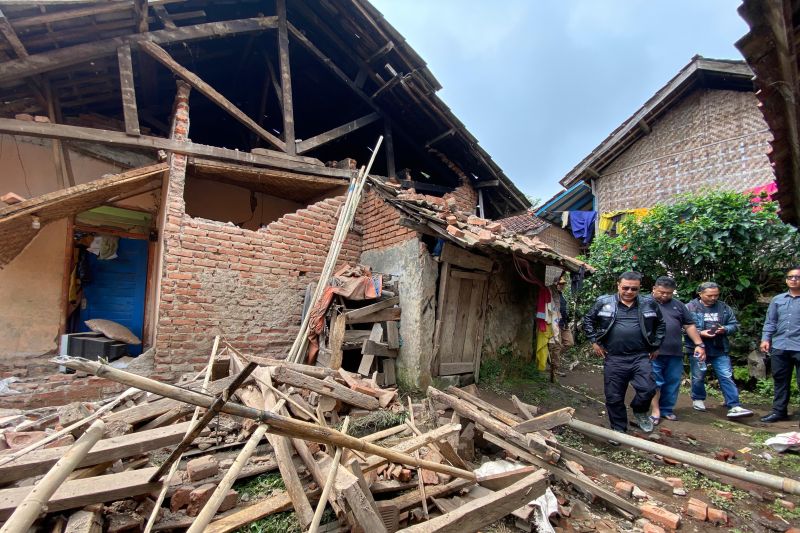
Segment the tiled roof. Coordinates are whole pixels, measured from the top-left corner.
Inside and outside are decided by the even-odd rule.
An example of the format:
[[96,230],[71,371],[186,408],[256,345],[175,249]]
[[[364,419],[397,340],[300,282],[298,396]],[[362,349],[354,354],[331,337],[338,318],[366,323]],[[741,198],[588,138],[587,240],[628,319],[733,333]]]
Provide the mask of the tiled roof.
[[548,222],[528,211],[521,214],[496,220],[502,225],[504,229],[514,233],[529,234],[537,234],[551,226]]

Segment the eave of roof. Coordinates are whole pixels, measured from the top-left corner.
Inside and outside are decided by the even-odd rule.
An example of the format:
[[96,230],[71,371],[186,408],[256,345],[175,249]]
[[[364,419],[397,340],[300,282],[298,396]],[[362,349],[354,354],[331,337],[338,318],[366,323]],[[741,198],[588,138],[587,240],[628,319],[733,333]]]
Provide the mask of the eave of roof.
[[600,171],[608,165],[634,143],[649,132],[649,126],[670,109],[673,104],[698,86],[711,86],[739,90],[752,90],[752,71],[743,61],[711,59],[696,55],[685,67],[630,117],[618,127],[558,182],[567,189],[580,181],[586,181],[599,175]]
[[593,197],[591,187],[582,181],[575,184],[569,188],[558,193],[546,202],[536,211],[536,215],[552,223],[557,223],[561,213],[564,211],[583,210],[587,206],[591,207],[593,201]]

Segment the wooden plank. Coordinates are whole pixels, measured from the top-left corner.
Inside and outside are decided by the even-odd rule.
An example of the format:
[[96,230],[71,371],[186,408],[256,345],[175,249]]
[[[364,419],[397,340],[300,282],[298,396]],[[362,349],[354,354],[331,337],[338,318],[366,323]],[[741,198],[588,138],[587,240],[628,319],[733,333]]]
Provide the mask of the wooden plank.
[[475,341],[476,351],[474,361],[474,377],[476,385],[479,381],[480,371],[485,327],[487,312],[487,305],[489,290],[489,285],[487,281],[484,286],[480,308],[479,322],[476,328],[475,336]]
[[[392,450],[403,453],[410,453],[432,442],[436,442],[441,440],[453,433],[457,433],[462,427],[458,424],[446,424],[426,433],[416,436],[401,443],[391,448]],[[362,470],[366,472],[376,469],[383,465],[388,463],[387,459],[379,456],[373,456],[368,458],[367,462]],[[432,469],[426,466],[427,469],[434,470]]]
[[63,533],[102,533],[104,524],[103,515],[100,511],[79,510],[74,512],[70,515]]
[[[147,481],[155,471],[156,467],[136,470],[92,478],[74,480],[63,483],[48,501],[47,506],[48,512],[56,512],[74,508],[79,508],[92,504],[119,500],[153,492],[160,489],[160,484]],[[6,520],[30,491],[32,487],[20,487],[0,490],[0,520]]]
[[396,384],[396,376],[395,363],[394,359],[386,359],[382,361],[384,378],[384,386],[392,386]]
[[374,364],[375,360],[375,356],[370,353],[363,353],[358,369],[358,373],[364,376],[368,376],[371,374],[371,370]]
[[295,130],[292,93],[288,33],[288,23],[286,7],[286,0],[276,0],[276,10],[278,21],[279,68],[280,72],[283,116],[284,133],[283,134],[285,145],[284,151],[292,155],[296,154]]
[[442,374],[441,367],[443,363],[450,363],[454,362],[452,353],[453,341],[456,325],[456,319],[458,312],[458,303],[462,288],[462,281],[449,275],[445,295],[440,294],[440,298],[444,297],[444,304],[442,309],[438,351],[437,355],[439,362],[437,370],[441,376]]
[[151,10],[156,17],[166,29],[176,29],[177,27],[173,19],[162,4],[155,6],[151,6]]
[[372,330],[346,330],[344,334],[344,343],[351,344],[356,344],[359,346],[363,345],[363,341],[368,339]]
[[337,370],[341,367],[343,360],[343,353],[342,344],[345,339],[346,327],[346,314],[335,311],[332,321],[329,346],[331,356],[329,366],[332,370]]
[[391,123],[384,119],[384,139],[387,169],[386,167],[387,177],[391,179],[396,177],[395,153]]
[[409,533],[462,533],[466,531],[476,531],[508,514],[544,493],[548,483],[548,476],[546,470],[540,469],[513,484],[509,487],[472,501],[450,512],[443,515],[405,529]]
[[117,49],[121,91],[125,128],[127,135],[139,136],[140,132],[132,62],[130,45],[125,45]]
[[49,124],[11,119],[0,118],[0,133],[67,140],[82,141],[134,148],[169,151],[175,153],[219,159],[309,173],[313,175],[327,176],[350,179],[351,171],[324,167],[307,163],[301,160],[261,155],[194,143],[149,136],[132,137],[122,132],[58,124]]
[[412,188],[418,191],[426,191],[444,194],[453,192],[454,188],[438,185],[431,183],[409,180],[401,180],[401,184],[403,188]]
[[480,189],[490,187],[500,187],[500,180],[488,180],[484,181],[472,182],[471,184],[474,189]]
[[297,143],[297,154],[302,154],[350,133],[374,122],[380,119],[379,115],[374,112],[323,133]]
[[287,492],[286,491],[275,492],[265,499],[243,508],[238,508],[234,513],[214,521],[206,528],[205,533],[228,533],[236,530],[260,519],[279,512],[287,511],[292,509],[292,502]]
[[[398,355],[398,349],[390,349],[387,343],[376,342],[368,339],[364,341],[362,348],[362,353],[368,353],[379,357],[396,358]],[[379,326],[381,324],[375,324]]]
[[352,323],[352,320],[365,317],[378,311],[393,307],[399,303],[399,296],[395,296],[355,310],[349,311],[346,314],[349,320],[347,321]]
[[[97,4],[90,7],[71,9],[45,13],[28,17],[15,19],[12,23],[16,29],[21,29],[79,18],[88,17],[124,11],[132,11],[134,6],[132,1],[115,1],[97,5]],[[149,0],[148,5],[152,7],[171,3],[182,2],[186,0]]]
[[277,17],[257,17],[255,18],[207,23],[173,29],[167,29],[112,38],[44,52],[19,59],[5,62],[0,72],[0,83],[11,82],[59,68],[64,68],[114,54],[119,47],[128,44],[147,40],[159,44],[194,41],[195,40],[247,33],[258,32],[277,27]]
[[[386,533],[386,529],[376,509],[370,501],[371,493],[369,497],[362,489],[358,478],[346,468],[337,468],[334,489],[338,499],[344,499],[355,517],[356,523],[365,531],[380,533]],[[320,468],[325,476],[332,465],[332,459],[328,456],[324,456],[320,462]]]
[[538,408],[527,404],[521,401],[516,395],[512,395],[511,399],[517,409],[527,421],[528,420],[534,418],[538,413]]
[[450,263],[456,266],[469,269],[491,272],[493,265],[493,261],[489,258],[472,253],[450,243],[445,243],[440,256],[441,261]]
[[467,361],[463,362],[442,362],[439,366],[439,372],[442,376],[472,373],[474,365],[472,361]]
[[29,56],[28,52],[16,33],[12,25],[2,11],[0,9],[0,32],[8,43],[16,55],[20,58],[24,58]]
[[397,307],[394,308],[384,309],[360,318],[352,319],[348,316],[346,320],[348,324],[369,323],[391,321],[395,321],[401,319],[401,308]]
[[484,476],[479,475],[477,480],[479,485],[490,490],[495,491],[503,489],[509,486],[530,474],[539,468],[535,466],[529,466],[522,465],[517,469]]
[[522,422],[522,419],[511,413],[499,408],[492,404],[481,399],[477,396],[455,387],[448,387],[446,392],[460,399],[468,402],[487,412],[502,422],[508,425],[513,426]]
[[399,349],[400,345],[399,340],[399,332],[398,323],[393,321],[389,321],[385,323],[386,330],[387,344],[390,349]]
[[431,364],[432,372],[434,376],[439,376],[439,368],[441,344],[441,338],[443,326],[446,317],[444,313],[446,299],[449,287],[451,264],[444,262],[440,270],[436,312],[436,318],[434,328],[434,335],[433,352]]
[[464,334],[462,362],[471,362],[473,368],[468,372],[474,372],[476,366],[475,361],[483,341],[482,337],[479,338],[478,333],[483,313],[482,305],[484,293],[487,289],[488,283],[486,280],[472,279],[472,289]]
[[140,33],[144,33],[148,31],[148,0],[134,0],[134,16],[136,23],[136,30]]
[[369,410],[377,410],[380,404],[376,398],[354,391],[334,381],[325,381],[301,374],[285,367],[279,367],[274,369],[272,377],[275,381],[297,387],[301,387],[328,396],[338,399],[352,405]]
[[224,96],[194,73],[182,66],[169,55],[167,51],[156,44],[143,40],[139,45],[140,49],[170,70],[233,117],[258,135],[264,140],[281,150],[287,151],[284,143],[274,135],[270,133],[260,126]]
[[[77,468],[81,468],[141,454],[180,442],[189,427],[189,422],[147,431],[141,431],[127,435],[100,440],[79,464]],[[9,482],[46,473],[64,454],[69,447],[59,447],[33,451],[0,468],[0,478],[5,482]]]
[[515,430],[521,433],[526,433],[552,429],[552,428],[568,424],[572,419],[574,412],[574,408],[566,407],[536,417],[513,426]]
[[595,455],[586,453],[570,447],[559,444],[558,447],[561,451],[563,456],[580,463],[580,464],[597,472],[598,474],[607,473],[640,486],[670,494],[672,493],[672,487],[665,479],[641,472],[607,460]]
[[451,275],[457,278],[475,280],[487,280],[490,274],[484,273],[474,272],[470,272],[459,270],[454,269]]
[[[454,492],[460,491],[474,485],[472,481],[460,479],[456,479],[446,484],[426,488],[426,497],[430,499],[445,496]],[[387,501],[396,506],[401,513],[420,505],[420,495],[418,491],[412,491]]]
[[469,280],[461,279],[459,298],[455,312],[455,327],[453,335],[450,340],[450,360],[442,359],[442,363],[468,363],[470,368],[465,372],[471,372],[474,365],[474,359],[465,359],[464,349],[466,336],[466,330],[468,323],[468,317],[472,311],[470,305],[473,299],[473,292],[475,292],[475,284],[474,280]]

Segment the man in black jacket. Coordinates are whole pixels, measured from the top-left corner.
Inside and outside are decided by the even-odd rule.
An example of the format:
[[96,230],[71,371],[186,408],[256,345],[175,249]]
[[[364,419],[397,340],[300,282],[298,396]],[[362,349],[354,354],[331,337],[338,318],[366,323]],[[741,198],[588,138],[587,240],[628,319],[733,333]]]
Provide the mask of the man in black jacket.
[[659,347],[664,339],[666,326],[657,302],[650,297],[639,295],[642,276],[639,272],[625,272],[618,279],[618,293],[599,297],[591,310],[584,318],[584,330],[597,356],[604,358],[604,389],[610,426],[615,431],[626,432],[628,421],[624,400],[629,382],[634,387],[635,394],[631,407],[639,427],[645,432],[653,431],[653,423],[649,416],[650,404],[657,390],[652,371],[651,360],[657,356]]

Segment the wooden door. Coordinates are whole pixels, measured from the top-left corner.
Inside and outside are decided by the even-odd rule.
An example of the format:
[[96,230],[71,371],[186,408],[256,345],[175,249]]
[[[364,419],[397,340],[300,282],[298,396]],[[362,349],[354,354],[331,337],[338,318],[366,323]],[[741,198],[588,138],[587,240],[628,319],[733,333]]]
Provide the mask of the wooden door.
[[472,373],[478,374],[483,336],[488,285],[488,274],[460,270],[447,263],[443,263],[440,280],[439,300],[437,309],[436,360],[438,364],[438,375],[450,375]]

